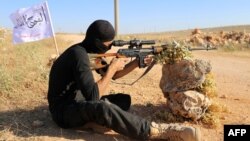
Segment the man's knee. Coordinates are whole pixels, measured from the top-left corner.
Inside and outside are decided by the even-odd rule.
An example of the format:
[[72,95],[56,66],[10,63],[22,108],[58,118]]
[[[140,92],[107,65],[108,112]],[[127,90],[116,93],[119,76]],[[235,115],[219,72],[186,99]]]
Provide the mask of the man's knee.
[[96,109],[97,111],[103,113],[103,114],[108,112],[112,106],[114,104],[111,103],[107,100],[103,101],[101,101],[97,104]]
[[130,95],[126,94],[118,93],[119,94],[114,94],[106,95],[101,97],[101,100],[108,101],[113,104],[117,105],[119,107],[123,110],[125,111],[129,110],[129,109],[131,105],[131,99]]
[[107,101],[102,101],[103,100],[99,101],[91,101],[81,104],[80,105],[80,111],[83,115],[88,116],[90,120],[98,116],[100,116],[110,111],[111,105],[113,105],[113,104]]

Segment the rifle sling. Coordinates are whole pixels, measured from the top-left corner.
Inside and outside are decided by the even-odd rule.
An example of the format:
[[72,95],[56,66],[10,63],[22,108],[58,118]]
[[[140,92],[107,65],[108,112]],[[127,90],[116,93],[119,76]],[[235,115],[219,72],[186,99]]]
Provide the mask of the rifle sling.
[[142,75],[133,82],[129,85],[131,85],[135,84],[135,83],[145,76],[153,67],[156,63],[156,62],[154,59],[149,66],[147,68]]

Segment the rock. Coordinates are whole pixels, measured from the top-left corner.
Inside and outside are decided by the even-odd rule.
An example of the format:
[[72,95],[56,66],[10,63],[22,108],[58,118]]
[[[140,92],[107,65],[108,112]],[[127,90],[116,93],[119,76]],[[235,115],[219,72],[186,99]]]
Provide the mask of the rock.
[[191,91],[178,92],[174,93],[170,93],[168,99],[167,104],[170,109],[173,113],[173,114],[181,116],[186,118],[190,118],[193,120],[197,120],[201,118],[203,116],[207,109],[211,104],[211,102],[208,97],[198,92],[189,90]]
[[217,33],[208,32],[204,33],[202,32],[198,29],[194,29],[194,31],[192,31],[192,33],[188,41],[188,42],[193,44],[194,45],[202,46],[208,44],[208,43],[213,45],[214,46],[225,46],[229,45],[226,43],[231,43],[235,45],[249,43],[249,33],[246,33],[246,31],[240,32],[233,31],[229,32],[220,31],[220,32],[216,34]]
[[199,86],[203,83],[205,79],[205,75],[211,71],[211,67],[210,63],[202,60],[194,60],[196,61],[190,60],[182,60],[174,64],[164,64],[162,68],[162,75],[160,83],[160,87],[163,93],[173,92],[180,91],[184,91],[195,88]]
[[35,127],[40,127],[44,125],[44,122],[39,120],[35,120],[34,122],[33,120],[32,126]]
[[201,31],[201,29],[200,31],[197,27],[196,30],[195,28],[193,32],[192,30],[192,35],[199,34],[203,33]]

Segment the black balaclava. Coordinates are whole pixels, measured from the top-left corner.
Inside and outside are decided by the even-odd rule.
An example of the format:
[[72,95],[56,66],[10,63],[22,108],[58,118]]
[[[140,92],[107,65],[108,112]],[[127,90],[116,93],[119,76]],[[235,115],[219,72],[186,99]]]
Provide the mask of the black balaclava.
[[89,26],[87,30],[85,39],[81,43],[84,48],[85,48],[88,53],[104,53],[110,49],[111,47],[112,46],[106,47],[102,42],[111,41],[114,39],[115,35],[115,31],[112,25],[108,21],[104,20],[96,20]]

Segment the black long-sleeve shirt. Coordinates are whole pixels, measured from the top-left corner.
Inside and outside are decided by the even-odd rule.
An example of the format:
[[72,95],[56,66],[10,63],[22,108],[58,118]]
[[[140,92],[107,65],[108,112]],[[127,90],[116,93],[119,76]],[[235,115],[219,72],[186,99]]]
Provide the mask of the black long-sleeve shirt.
[[92,72],[90,68],[90,62],[88,57],[87,52],[84,47],[81,46],[81,44],[76,44],[67,49],[54,63],[51,69],[49,78],[48,99],[50,110],[54,111],[53,110],[56,105],[61,104],[65,104],[73,102],[75,99],[76,93],[80,91],[83,96],[86,100],[97,100],[99,99],[99,95],[98,86],[94,79]]

